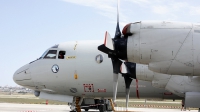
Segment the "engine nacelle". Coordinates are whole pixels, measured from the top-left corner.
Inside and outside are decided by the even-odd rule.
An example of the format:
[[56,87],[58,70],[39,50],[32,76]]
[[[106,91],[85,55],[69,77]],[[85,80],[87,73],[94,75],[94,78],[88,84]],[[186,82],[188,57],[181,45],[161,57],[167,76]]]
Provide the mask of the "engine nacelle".
[[188,23],[180,22],[155,21],[142,21],[140,22],[130,24],[126,31],[129,33],[127,34],[133,34],[130,36],[128,36],[127,47],[127,57],[129,62],[133,62],[138,63],[145,64],[149,65],[149,69],[155,72],[166,74],[179,75],[188,75],[186,76],[195,75],[199,75],[200,73],[200,49],[199,44],[200,38],[200,25]]
[[163,90],[166,86],[171,76],[171,75],[162,74],[158,73],[155,73],[154,77],[152,81],[152,86],[156,88],[163,88]]
[[186,92],[185,95],[185,106],[188,107],[199,108],[200,107],[200,103],[198,103],[200,99],[200,92]]
[[154,72],[153,72],[149,70],[147,65],[139,64],[137,64],[136,67],[136,78],[139,80],[148,81],[152,81],[154,76]]
[[168,81],[166,80],[162,81],[164,80],[153,80],[152,82],[152,86],[156,88],[160,88],[164,89],[165,88]]
[[189,91],[196,92],[200,92],[200,77],[198,76],[186,76],[174,75],[172,76],[171,76],[167,84],[165,89],[179,96],[184,97],[185,93]]

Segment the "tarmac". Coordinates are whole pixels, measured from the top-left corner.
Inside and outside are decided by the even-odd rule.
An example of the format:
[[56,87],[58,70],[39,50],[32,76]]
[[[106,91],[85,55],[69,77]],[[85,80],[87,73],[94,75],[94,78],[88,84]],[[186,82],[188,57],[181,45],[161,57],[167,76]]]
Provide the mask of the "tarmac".
[[[70,107],[66,105],[52,105],[36,104],[23,104],[7,103],[0,103],[0,112],[68,112],[70,111]],[[181,112],[181,110],[179,109],[163,109],[147,108],[129,108],[128,111],[131,112]],[[115,110],[118,111],[122,112],[126,110],[125,109],[124,107],[116,107]],[[198,110],[192,110],[189,112],[198,112]],[[99,111],[97,110],[88,110],[91,111]]]

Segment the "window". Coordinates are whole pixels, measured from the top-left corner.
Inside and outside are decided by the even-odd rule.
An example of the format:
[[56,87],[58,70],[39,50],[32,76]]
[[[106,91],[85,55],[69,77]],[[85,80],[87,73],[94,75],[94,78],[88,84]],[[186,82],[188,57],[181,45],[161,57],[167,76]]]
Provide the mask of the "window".
[[44,57],[48,51],[49,50],[46,50],[39,59],[45,58]]
[[57,51],[58,50],[49,50],[47,54],[45,55],[44,59],[56,59]]
[[58,59],[64,59],[65,51],[59,51]]

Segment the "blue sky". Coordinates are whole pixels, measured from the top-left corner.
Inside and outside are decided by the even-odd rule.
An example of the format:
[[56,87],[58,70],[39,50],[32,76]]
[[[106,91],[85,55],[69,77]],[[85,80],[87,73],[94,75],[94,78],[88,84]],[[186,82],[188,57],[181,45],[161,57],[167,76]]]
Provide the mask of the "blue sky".
[[[0,0],[0,46],[1,50],[0,61],[0,77],[0,86],[10,85],[13,86],[17,85],[13,82],[12,77],[13,73],[21,66],[34,60],[39,57],[48,48],[56,44],[67,41],[86,40],[103,40],[105,31],[109,31],[113,37],[116,25],[116,12],[117,0]],[[196,22],[200,22],[200,0],[124,0],[120,2],[120,24],[121,30],[126,23],[147,20],[169,20],[173,21]]]

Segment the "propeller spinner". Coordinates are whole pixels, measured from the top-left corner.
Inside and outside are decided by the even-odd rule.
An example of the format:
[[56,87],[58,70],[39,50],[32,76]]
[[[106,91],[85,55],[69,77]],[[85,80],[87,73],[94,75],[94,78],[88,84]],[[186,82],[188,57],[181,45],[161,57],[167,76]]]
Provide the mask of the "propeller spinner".
[[[115,34],[115,38],[114,36],[113,40],[108,32],[106,32],[105,37],[104,44],[98,46],[98,50],[99,50],[109,55],[107,56],[110,58],[111,58],[113,69],[113,99],[114,103],[116,100],[118,81],[118,74],[121,73],[123,77],[124,77],[126,90],[125,89],[126,95],[126,108],[128,108],[128,104],[130,89],[130,85],[133,79],[136,79],[136,65],[135,63],[125,62],[124,63],[120,60],[122,60],[126,61],[127,59],[127,39],[129,35],[129,34],[127,35],[123,32],[124,35],[122,37],[122,34],[120,30],[119,23],[119,17],[118,4],[117,7],[117,24]],[[127,29],[127,26],[125,26],[123,30],[123,31]],[[122,68],[121,70],[119,69]],[[130,25],[129,23],[128,25]]]

